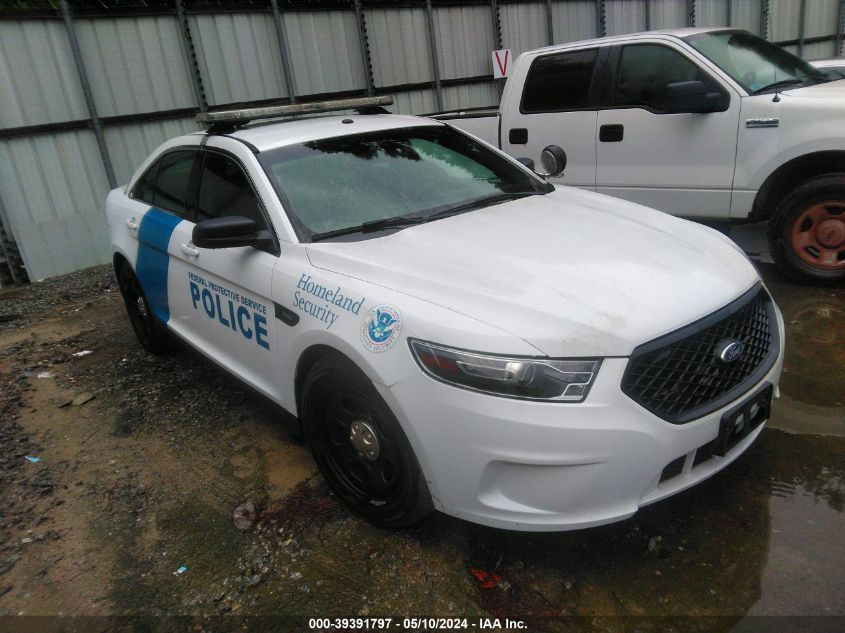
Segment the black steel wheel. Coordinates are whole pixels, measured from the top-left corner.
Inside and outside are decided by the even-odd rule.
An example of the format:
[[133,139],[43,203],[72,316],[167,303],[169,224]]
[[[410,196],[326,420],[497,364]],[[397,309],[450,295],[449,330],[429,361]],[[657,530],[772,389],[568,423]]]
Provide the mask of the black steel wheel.
[[129,265],[124,262],[118,266],[116,273],[118,283],[131,324],[138,339],[144,349],[153,354],[161,355],[170,353],[174,350],[175,342],[172,336],[151,311],[140,283]]
[[301,400],[303,428],[318,467],[333,490],[357,513],[372,523],[383,527],[396,528],[412,525],[430,513],[433,507],[426,483],[410,445],[397,420],[370,382],[351,362],[340,356],[330,355],[318,361],[310,371],[303,383]]

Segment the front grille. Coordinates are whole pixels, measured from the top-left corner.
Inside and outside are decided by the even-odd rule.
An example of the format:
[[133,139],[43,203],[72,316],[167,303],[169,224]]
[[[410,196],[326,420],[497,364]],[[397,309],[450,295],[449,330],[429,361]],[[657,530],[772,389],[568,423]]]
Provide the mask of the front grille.
[[[774,363],[778,354],[777,323],[771,298],[761,286],[757,285],[744,295],[721,310],[689,326],[638,347],[634,350],[622,380],[622,391],[646,409],[669,422],[679,424],[698,418],[727,404],[761,379]],[[743,354],[732,363],[719,360],[717,349],[724,341],[732,339],[742,342],[744,346]]]

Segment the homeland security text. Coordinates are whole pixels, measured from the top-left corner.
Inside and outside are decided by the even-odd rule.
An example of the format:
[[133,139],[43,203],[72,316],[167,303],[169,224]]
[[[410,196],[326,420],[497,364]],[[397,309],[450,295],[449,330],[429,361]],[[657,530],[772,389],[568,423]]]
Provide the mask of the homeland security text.
[[[357,315],[365,300],[365,296],[356,300],[350,297],[345,296],[339,286],[334,289],[315,283],[309,275],[303,273],[297,285],[297,289],[294,294],[293,305],[301,311],[323,322],[328,330],[340,316],[334,309],[335,308]],[[306,298],[305,294],[311,295],[322,300],[322,304]]]

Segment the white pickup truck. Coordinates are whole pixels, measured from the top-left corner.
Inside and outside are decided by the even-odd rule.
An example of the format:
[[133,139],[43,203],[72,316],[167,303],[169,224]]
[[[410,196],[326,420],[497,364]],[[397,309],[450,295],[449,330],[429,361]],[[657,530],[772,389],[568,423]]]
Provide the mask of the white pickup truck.
[[750,33],[731,29],[679,29],[603,38],[550,47],[524,53],[517,60],[508,78],[498,111],[447,113],[433,116],[476,135],[526,163],[538,159],[543,148],[551,143],[561,146],[568,157],[568,170],[559,182],[615,196],[683,217],[738,222],[769,220],[769,243],[777,265],[793,278],[835,284],[845,283],[845,81],[833,81],[808,63]]

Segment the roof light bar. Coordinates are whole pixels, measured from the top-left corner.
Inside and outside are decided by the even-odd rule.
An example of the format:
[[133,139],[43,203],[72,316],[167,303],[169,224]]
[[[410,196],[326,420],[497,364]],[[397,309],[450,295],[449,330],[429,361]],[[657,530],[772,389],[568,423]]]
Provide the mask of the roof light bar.
[[243,125],[254,120],[327,112],[356,109],[360,110],[375,109],[393,104],[393,98],[389,96],[357,98],[301,103],[287,105],[238,109],[214,112],[201,112],[196,115],[196,122],[213,125],[224,124]]

